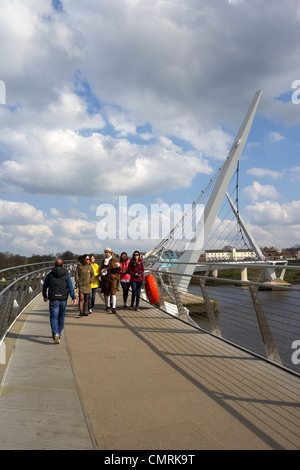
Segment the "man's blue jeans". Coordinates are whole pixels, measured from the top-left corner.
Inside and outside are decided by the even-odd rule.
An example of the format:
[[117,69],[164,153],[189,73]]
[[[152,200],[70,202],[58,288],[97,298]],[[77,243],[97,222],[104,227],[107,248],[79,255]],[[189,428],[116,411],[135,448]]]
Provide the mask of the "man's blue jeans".
[[50,300],[49,308],[50,312],[50,321],[53,340],[56,334],[58,334],[60,338],[61,337],[61,333],[64,327],[65,313],[66,312],[67,300],[56,300],[52,301]]

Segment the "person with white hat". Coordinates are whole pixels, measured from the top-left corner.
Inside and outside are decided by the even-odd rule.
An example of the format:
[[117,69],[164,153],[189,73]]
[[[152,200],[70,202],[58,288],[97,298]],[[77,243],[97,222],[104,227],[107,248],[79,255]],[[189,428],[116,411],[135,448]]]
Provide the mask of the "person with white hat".
[[117,286],[118,274],[120,270],[120,264],[117,259],[113,256],[113,252],[111,248],[104,249],[105,257],[101,264],[100,268],[101,278],[101,292],[104,294],[105,300],[106,311],[109,311],[110,307],[112,308],[112,313],[116,313],[116,290]]

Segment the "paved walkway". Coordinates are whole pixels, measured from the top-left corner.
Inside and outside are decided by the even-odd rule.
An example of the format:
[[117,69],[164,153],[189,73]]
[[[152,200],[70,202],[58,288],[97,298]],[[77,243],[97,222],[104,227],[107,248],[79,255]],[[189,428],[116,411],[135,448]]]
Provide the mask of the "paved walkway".
[[[59,450],[68,449],[93,449],[93,445],[85,417],[65,342],[55,346],[49,335],[49,316],[48,305],[41,299],[29,316],[19,334],[2,380],[0,395],[0,449],[14,450],[31,449],[55,449]],[[12,330],[7,337],[7,342],[11,341],[16,334]]]
[[119,308],[116,315],[105,313],[103,302],[98,296],[95,310],[89,317],[78,317],[78,306],[68,306],[65,331],[60,345],[54,345],[49,334],[48,305],[41,300],[36,304],[21,331],[2,380],[2,392],[0,398],[0,449],[51,449],[160,450],[243,449],[300,449],[299,378],[198,330],[142,302],[140,311]]

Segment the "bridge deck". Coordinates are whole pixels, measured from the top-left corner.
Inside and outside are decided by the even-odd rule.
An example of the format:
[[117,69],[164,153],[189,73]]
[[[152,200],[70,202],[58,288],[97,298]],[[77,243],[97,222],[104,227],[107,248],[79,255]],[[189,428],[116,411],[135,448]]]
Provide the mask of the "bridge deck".
[[[116,315],[105,313],[103,301],[97,296],[95,311],[88,317],[78,317],[78,306],[68,306],[65,330],[60,345],[54,345],[51,339],[47,305],[41,299],[34,307],[18,337],[15,348],[3,377],[0,401],[0,449],[39,449],[170,450],[233,449],[300,449],[299,378],[192,327],[172,317],[142,301],[140,311],[118,308]],[[6,340],[15,335],[11,331]],[[121,304],[120,292],[117,303]]]

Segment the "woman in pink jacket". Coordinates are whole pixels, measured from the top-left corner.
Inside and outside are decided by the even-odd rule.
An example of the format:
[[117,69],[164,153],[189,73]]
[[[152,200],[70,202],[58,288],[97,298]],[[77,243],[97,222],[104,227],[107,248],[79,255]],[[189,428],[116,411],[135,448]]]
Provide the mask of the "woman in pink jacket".
[[130,285],[130,275],[128,272],[128,266],[130,261],[128,257],[126,252],[122,252],[120,256],[120,266],[121,264],[120,271],[120,282],[122,287],[123,293],[124,308],[127,308],[127,301]]

